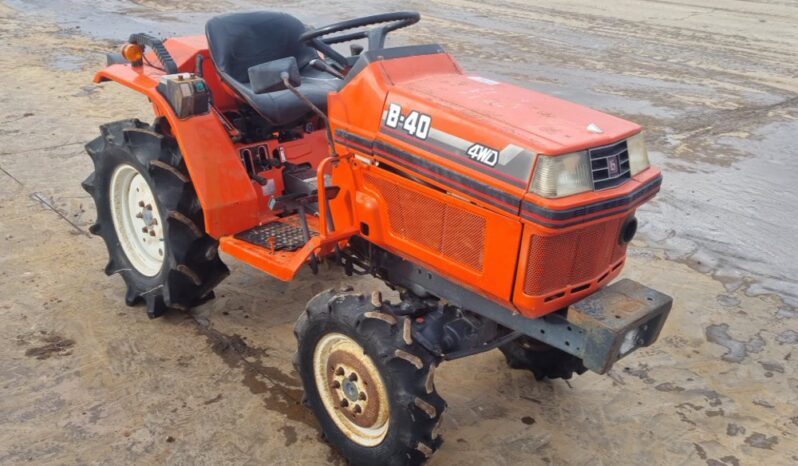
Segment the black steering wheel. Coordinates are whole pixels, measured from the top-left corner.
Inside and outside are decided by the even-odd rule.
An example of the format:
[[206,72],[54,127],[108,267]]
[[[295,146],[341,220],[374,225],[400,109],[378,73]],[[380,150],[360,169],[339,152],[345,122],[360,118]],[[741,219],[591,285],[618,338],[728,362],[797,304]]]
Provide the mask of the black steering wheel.
[[[349,66],[347,59],[331,47],[334,44],[367,38],[369,50],[383,49],[387,34],[391,32],[417,23],[421,19],[418,12],[394,12],[362,17],[336,23],[308,31],[299,37],[300,41],[317,50],[327,57],[333,60],[345,68]],[[324,37],[340,32],[385,23],[385,25],[330,37]]]

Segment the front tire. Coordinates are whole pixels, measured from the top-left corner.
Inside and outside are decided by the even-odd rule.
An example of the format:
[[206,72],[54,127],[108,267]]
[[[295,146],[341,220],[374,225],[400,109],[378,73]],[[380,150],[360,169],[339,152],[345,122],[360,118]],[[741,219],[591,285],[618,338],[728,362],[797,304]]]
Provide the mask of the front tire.
[[131,306],[144,301],[149,318],[159,317],[169,308],[185,310],[213,297],[212,289],[230,273],[218,256],[218,242],[205,233],[202,211],[175,139],[159,130],[159,124],[151,126],[136,120],[125,120],[101,126],[101,135],[85,146],[94,164],[94,171],[81,185],[94,199],[98,220],[89,230],[103,238],[109,253],[109,261],[105,269],[107,275],[119,273],[127,285],[125,301]]
[[329,290],[314,297],[296,323],[295,332],[298,342],[295,366],[301,377],[305,390],[306,402],[319,421],[325,438],[341,452],[353,465],[416,465],[425,462],[442,443],[438,430],[446,404],[434,389],[433,377],[435,368],[440,361],[413,340],[408,318],[393,315],[388,304],[357,294]]

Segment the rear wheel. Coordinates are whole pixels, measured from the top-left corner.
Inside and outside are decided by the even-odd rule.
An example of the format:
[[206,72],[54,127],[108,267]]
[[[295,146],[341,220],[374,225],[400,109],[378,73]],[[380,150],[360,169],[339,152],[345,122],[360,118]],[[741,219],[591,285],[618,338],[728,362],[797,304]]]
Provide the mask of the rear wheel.
[[109,261],[105,269],[106,274],[120,273],[127,286],[126,303],[131,306],[143,301],[151,318],[161,316],[168,308],[187,309],[213,297],[212,290],[228,274],[228,270],[218,257],[218,242],[204,232],[202,210],[190,180],[181,154],[174,138],[159,131],[159,125],[150,126],[137,120],[125,120],[101,126],[101,136],[86,145],[86,149],[93,161],[95,170],[83,183],[83,188],[93,197],[97,212],[97,221],[89,231],[102,237],[109,252]]
[[570,379],[575,374],[580,375],[587,370],[580,359],[551,346],[529,337],[521,337],[499,348],[505,356],[508,364],[511,368],[530,370],[538,381],[544,378],[555,379]]
[[342,452],[351,463],[357,465],[413,465],[423,463],[442,443],[438,430],[446,404],[434,389],[433,378],[435,368],[440,361],[413,340],[408,318],[393,316],[387,304],[356,294],[329,290],[314,297],[296,323],[295,332],[299,344],[294,364],[301,377],[305,390],[306,402],[319,421],[325,438]]

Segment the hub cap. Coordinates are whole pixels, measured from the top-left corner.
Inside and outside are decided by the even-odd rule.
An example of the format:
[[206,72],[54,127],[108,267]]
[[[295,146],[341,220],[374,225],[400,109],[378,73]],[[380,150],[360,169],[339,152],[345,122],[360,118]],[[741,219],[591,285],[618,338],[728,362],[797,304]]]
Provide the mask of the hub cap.
[[338,333],[331,333],[323,337],[318,343],[314,352],[314,374],[316,385],[325,408],[339,429],[351,440],[363,446],[371,447],[379,444],[385,438],[389,425],[390,409],[386,388],[374,363],[361,346],[348,336]]
[[125,164],[118,167],[113,173],[110,186],[111,214],[117,236],[124,252],[133,267],[140,273],[149,277],[157,275],[162,267],[164,259],[164,239],[161,218],[154,195],[148,184],[139,171],[130,165]]

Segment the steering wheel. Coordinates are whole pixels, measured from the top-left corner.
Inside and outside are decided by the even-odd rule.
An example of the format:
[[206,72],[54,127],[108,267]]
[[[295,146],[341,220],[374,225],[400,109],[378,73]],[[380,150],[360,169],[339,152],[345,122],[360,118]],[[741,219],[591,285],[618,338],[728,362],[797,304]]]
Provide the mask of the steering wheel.
[[[387,34],[391,32],[417,23],[421,19],[418,12],[394,12],[362,17],[336,23],[305,32],[299,37],[300,41],[322,53],[326,57],[330,58],[345,68],[349,66],[347,59],[331,47],[334,44],[367,38],[369,50],[383,49]],[[362,28],[378,24],[385,24],[385,25],[330,37],[325,37],[341,32],[353,29]]]

